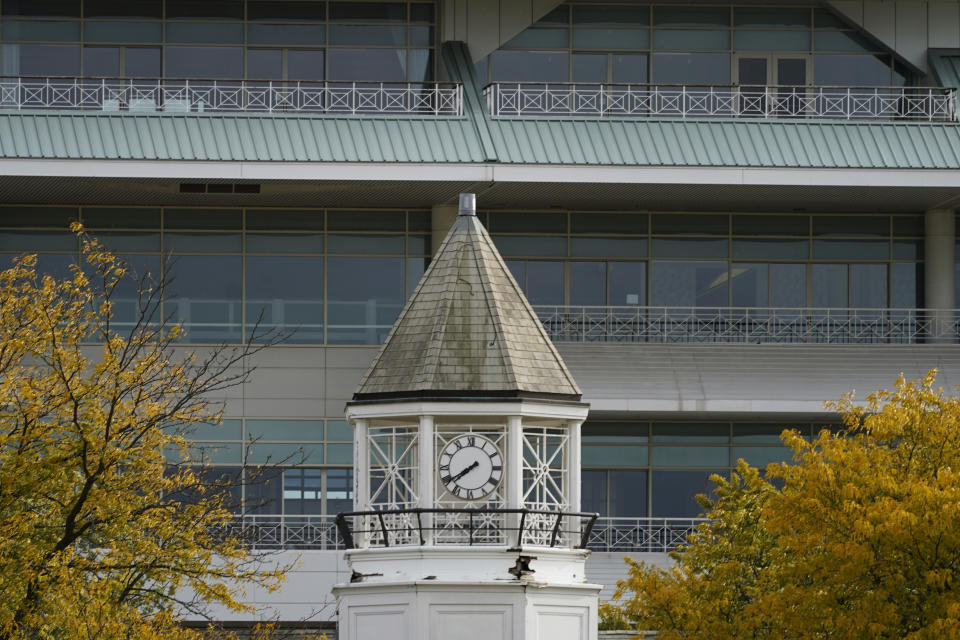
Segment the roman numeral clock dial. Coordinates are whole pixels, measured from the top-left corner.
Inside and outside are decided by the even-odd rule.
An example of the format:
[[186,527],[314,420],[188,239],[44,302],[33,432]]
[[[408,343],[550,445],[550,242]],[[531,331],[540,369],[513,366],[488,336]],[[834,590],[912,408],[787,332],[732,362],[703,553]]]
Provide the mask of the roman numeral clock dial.
[[500,483],[503,471],[503,462],[500,450],[492,441],[483,436],[469,434],[458,437],[446,444],[439,454],[438,468],[440,480],[449,493],[463,500],[478,500],[489,496]]

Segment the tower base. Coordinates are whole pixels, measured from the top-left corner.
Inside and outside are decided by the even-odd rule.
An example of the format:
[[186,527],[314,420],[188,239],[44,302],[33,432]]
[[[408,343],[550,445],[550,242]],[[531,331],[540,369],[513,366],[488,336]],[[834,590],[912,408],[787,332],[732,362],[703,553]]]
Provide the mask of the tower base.
[[582,550],[531,548],[522,549],[409,547],[354,550],[347,552],[347,561],[354,573],[354,582],[335,586],[333,591],[338,601],[338,637],[344,640],[584,640],[597,640],[597,599],[601,586],[585,583],[584,564],[588,552]]

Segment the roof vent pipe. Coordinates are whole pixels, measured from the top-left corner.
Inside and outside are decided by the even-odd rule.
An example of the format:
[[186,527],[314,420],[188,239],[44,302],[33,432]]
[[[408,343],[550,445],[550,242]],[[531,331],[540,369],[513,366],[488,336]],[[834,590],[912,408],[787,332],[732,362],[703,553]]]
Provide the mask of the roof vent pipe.
[[459,208],[458,215],[463,216],[476,216],[476,195],[472,193],[461,193],[459,196]]

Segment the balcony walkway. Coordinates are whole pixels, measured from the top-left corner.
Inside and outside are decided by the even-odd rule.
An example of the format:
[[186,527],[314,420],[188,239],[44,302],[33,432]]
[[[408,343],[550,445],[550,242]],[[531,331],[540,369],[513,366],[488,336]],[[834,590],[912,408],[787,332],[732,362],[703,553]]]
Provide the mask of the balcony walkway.
[[854,345],[867,344],[960,344],[960,310],[838,308],[728,307],[645,307],[536,306],[536,311],[551,339],[555,342],[685,343]]

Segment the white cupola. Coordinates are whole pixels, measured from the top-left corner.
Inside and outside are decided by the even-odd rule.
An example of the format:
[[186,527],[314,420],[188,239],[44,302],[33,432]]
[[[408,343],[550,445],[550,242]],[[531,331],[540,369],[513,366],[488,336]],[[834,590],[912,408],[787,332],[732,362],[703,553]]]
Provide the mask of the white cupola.
[[474,194],[461,194],[459,215],[346,408],[346,416],[355,429],[354,512],[337,517],[354,580],[336,587],[341,637],[351,640],[390,638],[473,639],[596,638],[597,585],[587,585],[584,574],[585,545],[595,514],[580,514],[580,428],[588,409],[574,380],[475,214]]

